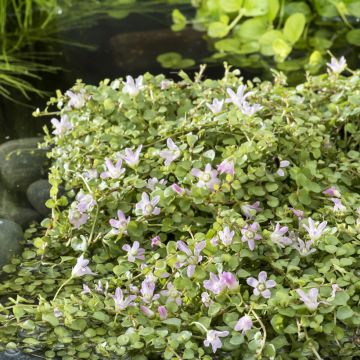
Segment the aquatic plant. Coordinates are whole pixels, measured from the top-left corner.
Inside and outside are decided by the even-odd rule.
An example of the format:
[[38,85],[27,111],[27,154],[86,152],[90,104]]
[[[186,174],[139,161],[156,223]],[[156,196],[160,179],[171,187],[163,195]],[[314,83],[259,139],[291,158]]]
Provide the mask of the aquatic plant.
[[[46,146],[51,146],[51,198],[47,203],[53,214],[40,225],[27,230],[24,253],[3,268],[4,281],[0,285],[0,347],[20,347],[28,351],[43,351],[46,358],[79,359],[214,359],[350,359],[360,355],[356,334],[360,324],[358,260],[360,232],[359,156],[360,130],[359,114],[360,72],[344,77],[330,67],[329,73],[307,79],[295,88],[286,86],[284,74],[277,74],[273,82],[243,82],[237,70],[227,69],[221,80],[201,79],[204,67],[193,80],[181,71],[179,82],[168,82],[164,89],[165,76],[144,74],[139,92],[123,91],[131,81],[103,80],[98,87],[77,82],[68,94],[59,93],[49,101],[47,110],[35,114],[67,118],[71,126],[57,132],[60,121],[54,122],[55,130],[46,128]],[[207,105],[227,98],[229,93],[242,94],[213,111]],[[250,115],[241,110],[245,101],[250,106],[259,105],[259,110]],[[83,106],[72,107],[73,94],[83,94]],[[340,199],[345,209],[334,211],[332,197]],[[136,162],[126,162],[124,156],[136,156]],[[74,211],[85,221],[73,222]],[[65,195],[59,195],[59,185],[65,186]]]
[[[341,1],[307,0],[302,1],[280,0],[200,0],[187,2],[195,8],[195,14],[187,9],[177,9],[172,12],[173,22],[172,29],[179,32],[189,25],[195,29],[204,33],[204,37],[208,42],[213,54],[205,61],[212,62],[221,62],[225,60],[234,65],[243,68],[269,69],[273,67],[283,71],[291,72],[304,68],[312,73],[316,73],[323,69],[325,65],[328,51],[351,54],[356,63],[356,53],[360,43],[360,29],[358,23],[360,16],[360,0]],[[184,64],[181,54],[171,52],[167,54],[162,54],[158,59],[164,67],[175,68],[182,68]],[[186,59],[188,63],[191,67],[191,59]]]

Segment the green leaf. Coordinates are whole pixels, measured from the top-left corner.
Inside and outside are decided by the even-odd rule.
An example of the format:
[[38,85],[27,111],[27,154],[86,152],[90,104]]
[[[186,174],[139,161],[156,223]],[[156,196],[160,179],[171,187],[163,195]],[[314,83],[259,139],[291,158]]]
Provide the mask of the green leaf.
[[349,306],[342,306],[337,309],[336,316],[339,320],[344,320],[349,318],[353,316],[354,312]]
[[281,315],[277,314],[273,316],[271,320],[271,324],[274,330],[278,333],[282,333],[283,331],[284,326],[283,322],[284,318]]
[[165,320],[163,320],[163,324],[164,323],[168,325],[174,326],[178,328],[180,328],[181,324],[181,319],[175,318],[169,318]]
[[74,330],[80,331],[84,331],[86,329],[87,325],[87,321],[84,319],[76,319],[72,321],[70,325],[68,325],[68,327]]
[[337,291],[335,298],[331,303],[333,305],[337,305],[335,306],[342,305],[346,305],[350,297],[346,292],[347,291],[339,291],[338,293]]
[[269,6],[268,15],[268,20],[271,22],[273,22],[277,16],[278,12],[280,8],[280,4],[279,0],[269,0],[268,2]]
[[360,29],[354,29],[347,32],[346,37],[347,41],[351,44],[353,45],[360,46]]
[[109,314],[108,316],[105,312],[100,311],[96,311],[92,316],[93,318],[98,320],[104,323],[108,323],[110,320]]
[[243,7],[245,11],[245,16],[253,17],[267,14],[269,6],[268,1],[269,0],[245,0]]
[[53,326],[53,327],[57,327],[59,325],[59,321],[55,316],[54,314],[50,313],[46,313],[42,314],[42,320],[47,322]]
[[222,305],[217,303],[213,303],[211,304],[210,305],[208,311],[209,316],[213,317],[214,316],[222,309]]
[[208,28],[208,35],[213,38],[221,38],[225,37],[228,33],[229,29],[227,25],[221,22],[211,22]]
[[237,12],[240,10],[243,2],[243,0],[220,0],[220,5],[221,9],[228,13]]
[[282,39],[278,38],[280,39],[275,39],[272,43],[272,48],[276,57],[276,61],[277,61],[281,62],[285,60],[287,56],[291,53],[292,49],[292,48],[287,42]]
[[264,17],[256,17],[258,18],[254,18],[246,20],[243,23],[236,27],[236,30],[234,31],[234,35],[243,42],[255,40],[257,42],[260,37],[266,32],[268,24],[267,19]]
[[283,31],[286,38],[291,44],[295,44],[298,41],[302,34],[306,23],[306,19],[304,15],[301,13],[295,13],[291,15],[290,15],[286,21],[284,27]]
[[178,9],[174,9],[172,13],[172,19],[173,23],[171,27],[172,30],[176,32],[179,31],[183,30],[186,26],[186,18]]
[[244,335],[240,334],[235,334],[231,337],[230,341],[230,345],[231,344],[236,346],[242,344],[244,341]]

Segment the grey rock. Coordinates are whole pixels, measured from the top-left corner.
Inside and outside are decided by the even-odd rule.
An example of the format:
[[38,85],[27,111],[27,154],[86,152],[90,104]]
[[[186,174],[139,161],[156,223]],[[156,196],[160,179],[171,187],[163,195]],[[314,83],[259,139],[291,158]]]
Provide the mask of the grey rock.
[[50,198],[50,192],[51,186],[47,180],[40,179],[31,184],[28,188],[26,193],[29,201],[36,211],[44,217],[48,216],[51,212],[50,209],[45,206],[45,202]]
[[23,233],[22,229],[19,225],[12,221],[4,219],[0,219],[0,267],[1,267],[8,263],[12,255],[19,253],[21,249],[20,242],[23,238]]
[[37,222],[41,220],[43,216],[36,211],[30,208],[22,207],[15,207],[11,213],[4,217],[5,219],[7,218],[17,223],[24,229],[28,228],[28,227],[32,222],[37,221]]
[[25,139],[12,140],[0,145],[0,175],[5,186],[9,189],[15,191],[20,191],[25,192],[29,185],[33,182],[45,176],[46,172],[46,165],[47,161],[46,154],[47,150],[37,148],[37,144],[41,142],[41,138],[23,138]]
[[35,357],[24,353],[19,350],[15,349],[16,350],[5,350],[4,352],[0,352],[0,360],[38,360],[39,358],[40,357]]
[[41,216],[39,213],[32,209],[25,199],[22,194],[22,198],[11,192],[7,189],[0,183],[0,218],[11,220],[19,224],[26,229],[31,222],[40,220]]

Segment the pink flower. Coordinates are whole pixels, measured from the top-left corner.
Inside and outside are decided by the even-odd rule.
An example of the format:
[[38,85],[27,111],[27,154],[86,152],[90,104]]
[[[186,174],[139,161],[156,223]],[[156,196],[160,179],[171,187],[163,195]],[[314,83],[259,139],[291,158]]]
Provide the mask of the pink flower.
[[88,275],[96,275],[95,273],[91,271],[91,270],[87,265],[89,264],[89,260],[85,259],[84,258],[82,254],[77,260],[77,262],[75,266],[73,267],[72,271],[72,275],[71,275],[73,278]]
[[177,145],[175,144],[171,138],[168,138],[167,140],[167,144],[168,150],[161,150],[159,154],[161,158],[165,159],[164,165],[167,166],[168,166],[181,155],[181,152]]
[[159,316],[161,320],[165,320],[168,316],[168,314],[167,310],[165,306],[159,306],[158,308]]
[[287,231],[288,233],[288,227],[284,226],[285,227],[281,227],[279,223],[277,223],[275,229],[270,236],[271,241],[275,244],[279,246],[280,248],[284,248],[286,245],[290,245],[292,242],[293,241],[289,238],[285,236],[284,236]]
[[253,324],[251,317],[247,315],[245,315],[239,319],[234,328],[235,331],[241,331],[243,335],[245,333],[252,328]]
[[241,210],[243,214],[244,214],[246,218],[253,218],[257,215],[256,214],[262,211],[262,208],[260,208],[260,203],[261,202],[257,201],[252,204],[245,204],[241,206]]
[[129,295],[129,296],[125,298],[122,291],[118,286],[115,291],[115,295],[113,297],[115,304],[115,310],[117,311],[121,311],[125,310],[128,306],[135,306],[135,304],[133,303],[133,299],[134,301],[136,297],[135,295]]
[[216,170],[212,170],[211,164],[207,164],[205,167],[205,171],[201,171],[200,169],[194,168],[191,170],[191,174],[199,179],[198,184],[197,182],[197,187],[203,188],[207,188],[211,191],[214,191],[214,186],[220,183],[219,179],[217,177],[218,172]]
[[219,276],[211,272],[210,273],[210,278],[209,280],[205,280],[203,283],[204,288],[210,291],[216,295],[220,294],[226,287],[226,286]]
[[224,291],[225,289],[234,290],[238,289],[239,285],[239,284],[236,278],[232,273],[228,272],[223,272],[219,273],[219,276],[215,275],[214,273],[210,272],[210,279],[203,282],[203,287],[212,292],[216,295],[217,295]]
[[314,242],[315,241],[311,240],[305,242],[301,239],[298,236],[297,238],[297,244],[295,244],[295,243],[291,246],[299,252],[300,256],[307,256],[316,251],[316,249],[313,249],[312,246]]
[[192,277],[195,271],[196,267],[196,265],[202,261],[202,257],[200,254],[206,245],[205,241],[198,242],[200,243],[195,244],[194,248],[194,252],[192,252],[186,244],[182,241],[177,241],[177,248],[185,254],[187,255],[187,260],[186,258],[185,262],[181,263],[180,266],[187,264],[188,265],[187,270],[187,275],[190,279]]
[[210,105],[210,103],[206,103],[206,106],[211,110],[213,114],[217,114],[221,112],[222,111],[223,103],[224,105],[224,100],[218,100],[216,97]]
[[213,302],[210,296],[207,292],[203,292],[201,295],[201,300],[205,307],[209,307]]
[[59,120],[55,118],[51,119],[51,122],[55,129],[55,130],[51,133],[60,137],[64,136],[68,131],[72,130],[73,126],[70,122],[68,116],[69,115],[64,114],[66,115],[62,115],[60,121]]
[[290,209],[297,218],[298,216],[299,220],[300,220],[304,218],[304,212],[300,210],[298,210],[294,208],[290,208]]
[[142,306],[141,304],[140,309],[144,314],[146,316],[150,318],[154,316],[155,315],[153,311],[148,307],[143,305]]
[[91,293],[91,291],[88,285],[84,284],[83,285],[83,292],[82,290],[81,294],[85,294],[83,295]]
[[242,236],[241,240],[248,243],[249,248],[252,252],[255,248],[255,241],[262,239],[261,235],[258,232],[260,231],[260,227],[258,223],[254,221],[254,223],[250,225],[248,224],[244,226],[241,230]]
[[234,176],[235,172],[234,167],[234,163],[232,160],[224,159],[218,166],[217,164],[217,169],[220,173],[221,174],[225,173]]
[[330,199],[334,204],[333,210],[336,212],[342,212],[346,211],[346,206],[345,206],[342,204],[340,199],[336,198],[330,198]]
[[170,281],[167,285],[167,290],[163,290],[159,293],[167,298],[166,303],[171,303],[175,302],[179,307],[182,303],[181,294],[181,292],[177,290],[171,282]]
[[306,229],[311,240],[314,241],[320,238],[324,232],[327,224],[327,221],[324,221],[317,226],[316,226],[314,221],[310,218],[308,218],[308,226],[304,224],[303,225],[304,228]]
[[261,271],[258,276],[258,279],[252,278],[254,277],[249,277],[246,281],[248,285],[254,288],[253,293],[256,297],[260,295],[266,299],[269,299],[271,296],[271,292],[269,289],[276,286],[276,282],[273,280],[266,280],[267,278],[267,274],[265,271]]
[[153,281],[149,278],[145,278],[145,279],[142,283],[140,292],[142,296],[141,297],[141,298],[144,302],[149,304],[150,303],[155,300],[159,299],[160,295],[159,294],[155,294],[154,296],[155,286],[155,282]]
[[85,194],[81,189],[80,192],[77,194],[76,199],[78,202],[77,209],[82,213],[91,211],[96,204],[96,202],[93,198],[91,194]]
[[235,232],[234,230],[230,231],[229,227],[227,225],[223,230],[218,232],[218,235],[220,239],[225,246],[230,246],[233,240],[234,234],[235,236]]
[[154,178],[148,179],[147,183],[146,188],[152,191],[155,190],[157,184],[162,185],[166,185],[167,181],[165,179],[161,179],[160,182],[157,178],[153,177]]
[[130,215],[127,219],[124,213],[120,210],[118,210],[117,213],[118,219],[110,219],[109,222],[113,229],[112,230],[113,233],[116,234],[123,233],[127,234],[127,233],[126,229],[130,221]]
[[229,335],[229,332],[227,331],[222,331],[210,330],[208,331],[207,332],[207,337],[204,341],[204,345],[208,347],[209,346],[211,345],[214,353],[220,348],[222,347],[222,343],[220,339],[220,337],[225,337]]
[[136,204],[136,213],[143,215],[143,216],[158,215],[160,214],[160,208],[156,206],[160,200],[160,196],[156,196],[151,200],[150,201],[149,195],[145,192],[143,192],[142,195],[141,201]]
[[145,254],[145,250],[142,248],[140,248],[140,245],[138,241],[135,241],[132,246],[131,246],[127,244],[123,245],[122,249],[128,253],[128,261],[130,262],[134,262],[137,260],[135,259],[143,260],[145,259],[144,252]]
[[125,155],[123,155],[123,158],[127,164],[128,165],[131,167],[136,167],[139,163],[140,159],[140,155],[143,145],[139,145],[137,149],[134,152],[129,148],[124,149]]
[[318,302],[317,299],[319,292],[317,288],[313,288],[308,291],[307,295],[303,290],[299,289],[296,290],[299,296],[301,301],[303,301],[306,307],[311,311],[315,311],[318,307],[319,304],[322,303],[326,304],[326,302],[322,301]]
[[185,193],[185,189],[181,188],[178,184],[175,183],[171,185],[171,189],[175,192],[180,195],[183,195]]
[[84,172],[84,175],[85,179],[89,181],[89,180],[96,179],[98,177],[98,173],[96,169],[89,169]]
[[340,198],[341,196],[340,192],[334,187],[332,185],[332,187],[325,189],[322,193],[329,196],[334,197]]
[[161,240],[160,236],[156,236],[152,238],[151,241],[151,247],[159,246],[161,242]]
[[69,222],[77,229],[78,229],[88,221],[89,217],[89,215],[85,213],[81,213],[81,212],[77,210],[69,209],[69,216],[68,214]]
[[239,283],[235,276],[235,275],[230,272],[222,272],[220,276],[220,278],[224,285],[230,290],[237,290],[239,287]]
[[117,162],[116,165],[113,165],[112,161],[110,159],[106,159],[105,162],[105,163],[107,170],[100,175],[102,179],[110,178],[115,179],[119,178],[125,171],[126,170],[122,168],[122,161],[120,158]]

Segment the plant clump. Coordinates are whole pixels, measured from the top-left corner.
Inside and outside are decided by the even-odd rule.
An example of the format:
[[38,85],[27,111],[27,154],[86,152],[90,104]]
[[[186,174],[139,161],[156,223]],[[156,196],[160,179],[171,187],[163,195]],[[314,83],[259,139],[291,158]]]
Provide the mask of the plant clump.
[[[97,87],[78,81],[71,91],[50,100],[48,105],[59,110],[51,133],[46,129],[46,146],[51,145],[51,198],[47,203],[53,214],[42,222],[42,227],[29,229],[22,258],[13,260],[2,269],[7,278],[0,286],[2,297],[0,308],[0,344],[15,345],[29,351],[43,351],[46,358],[95,359],[350,359],[360,355],[358,345],[360,276],[358,271],[360,246],[359,118],[360,72],[344,77],[340,68],[330,68],[329,73],[314,77],[308,76],[306,82],[294,88],[286,86],[286,78],[278,72],[273,82],[243,81],[238,71],[227,68],[221,80],[202,79],[203,68],[192,81],[183,71],[178,82],[165,79],[163,75],[102,81]],[[65,195],[59,196],[59,186],[65,186]]]

